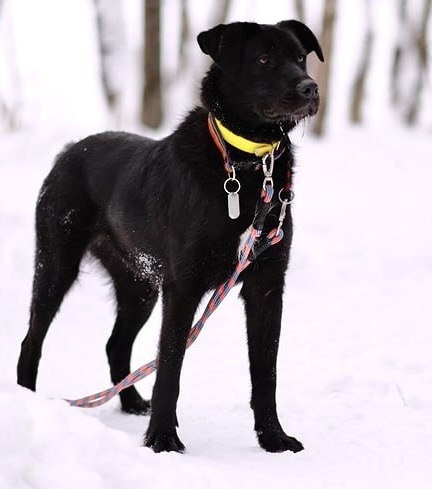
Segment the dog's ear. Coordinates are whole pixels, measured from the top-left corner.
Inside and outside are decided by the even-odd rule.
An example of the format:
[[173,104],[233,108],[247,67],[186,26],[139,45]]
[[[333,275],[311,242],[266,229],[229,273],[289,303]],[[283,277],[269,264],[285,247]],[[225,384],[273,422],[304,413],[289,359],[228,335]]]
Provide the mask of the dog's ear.
[[324,58],[322,50],[320,45],[316,37],[310,29],[304,24],[298,21],[294,20],[285,21],[279,22],[276,26],[283,30],[287,31],[295,36],[300,42],[306,50],[308,54],[313,51],[315,52],[320,61],[324,62]]
[[217,63],[220,57],[221,46],[221,42],[223,34],[226,30],[227,26],[223,24],[220,24],[209,30],[201,32],[197,37],[198,43],[203,53],[211,56],[213,60]]
[[260,29],[257,24],[242,22],[236,22],[229,24],[220,24],[210,30],[202,32],[198,35],[197,40],[200,47],[203,52],[211,57],[215,63],[225,71],[229,71],[234,72],[239,65],[241,59],[242,53],[246,38]]

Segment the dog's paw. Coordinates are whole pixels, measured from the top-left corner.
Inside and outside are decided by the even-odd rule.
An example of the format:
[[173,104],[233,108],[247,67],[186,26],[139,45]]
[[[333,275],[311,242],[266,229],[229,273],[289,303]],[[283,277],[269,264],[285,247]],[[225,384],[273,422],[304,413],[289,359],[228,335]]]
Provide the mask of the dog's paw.
[[293,437],[286,435],[282,429],[276,429],[272,430],[268,430],[262,431],[257,432],[258,440],[261,447],[265,450],[269,452],[277,452],[290,451],[296,453],[303,450],[304,448],[301,442],[300,442]]
[[127,396],[121,398],[121,407],[122,411],[129,414],[140,415],[145,415],[150,414],[151,408],[150,401],[144,399],[137,393],[132,393]]
[[171,433],[156,432],[146,435],[144,442],[144,446],[151,448],[155,453],[166,452],[175,452],[182,453],[185,451],[185,447],[179,438],[175,431]]

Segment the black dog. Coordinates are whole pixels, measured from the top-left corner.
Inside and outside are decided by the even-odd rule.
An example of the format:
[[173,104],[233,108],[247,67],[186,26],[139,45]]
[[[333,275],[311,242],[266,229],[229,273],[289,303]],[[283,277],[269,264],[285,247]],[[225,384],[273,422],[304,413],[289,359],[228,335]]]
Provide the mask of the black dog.
[[[171,135],[158,142],[137,135],[115,132],[94,135],[68,147],[57,159],[40,192],[36,218],[37,244],[29,330],[23,342],[18,367],[18,384],[34,390],[43,341],[50,325],[65,295],[78,275],[80,263],[85,252],[90,251],[102,264],[112,277],[118,305],[118,315],[107,348],[112,381],[117,383],[129,373],[133,341],[153,309],[161,288],[163,301],[163,318],[158,357],[158,369],[151,402],[151,418],[144,442],[155,451],[183,451],[184,447],[177,435],[176,405],[179,392],[179,380],[186,340],[197,307],[204,293],[225,280],[235,267],[240,236],[250,227],[263,183],[261,158],[243,149],[241,145],[225,143],[240,183],[240,216],[234,220],[229,217],[224,183],[227,177],[223,159],[208,129],[209,113],[219,121],[219,128],[243,137],[250,143],[273,143],[281,140],[272,176],[275,190],[274,205],[265,229],[276,227],[281,205],[276,195],[284,187],[293,158],[287,134],[301,118],[317,113],[319,101],[317,84],[306,74],[306,55],[314,50],[322,62],[323,55],[317,39],[304,24],[291,20],[271,26],[246,23],[220,25],[199,35],[198,42],[203,52],[211,56],[214,62],[202,83],[202,107],[195,108]],[[281,322],[283,289],[292,235],[292,222],[288,206],[283,240],[260,256],[240,277],[243,282],[241,294],[245,304],[252,390],[251,404],[255,417],[255,427],[260,445],[267,451],[302,450],[301,443],[285,434],[278,420],[275,398],[276,382],[276,362]],[[142,399],[133,386],[120,393],[122,410],[132,413],[147,413],[150,403]]]

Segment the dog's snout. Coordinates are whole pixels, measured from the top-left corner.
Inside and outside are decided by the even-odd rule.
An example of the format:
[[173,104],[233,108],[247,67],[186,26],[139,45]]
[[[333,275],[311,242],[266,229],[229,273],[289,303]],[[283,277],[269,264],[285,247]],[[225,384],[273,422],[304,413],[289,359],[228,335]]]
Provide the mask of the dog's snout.
[[300,94],[306,99],[308,100],[317,99],[319,94],[318,90],[318,86],[314,81],[310,79],[306,79],[301,82],[297,85],[297,89]]

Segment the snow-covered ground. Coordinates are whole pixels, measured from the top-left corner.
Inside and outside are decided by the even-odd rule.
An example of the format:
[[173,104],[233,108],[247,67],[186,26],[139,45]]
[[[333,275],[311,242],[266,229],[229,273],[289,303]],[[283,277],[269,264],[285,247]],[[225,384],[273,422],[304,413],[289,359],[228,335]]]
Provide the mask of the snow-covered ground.
[[[236,289],[210,320],[185,359],[179,404],[180,436],[187,446],[187,454],[156,454],[140,446],[149,418],[121,414],[117,399],[98,409],[84,411],[52,398],[82,396],[110,385],[104,349],[115,316],[108,279],[92,262],[83,264],[81,277],[65,301],[48,334],[40,369],[37,395],[15,386],[15,368],[21,340],[26,332],[32,272],[34,204],[39,187],[56,153],[65,140],[62,134],[47,136],[26,132],[3,136],[0,145],[0,489],[34,489],[172,487],[220,488],[269,486],[302,489],[398,489],[431,487],[432,431],[432,236],[431,217],[432,145],[429,133],[388,130],[349,130],[322,141],[294,135],[299,148],[295,187],[297,198],[293,207],[296,228],[292,259],[287,281],[279,364],[278,400],[280,416],[287,431],[304,442],[306,450],[298,454],[268,454],[259,449],[254,437],[252,414],[248,406],[249,386],[244,320]],[[161,313],[158,308],[137,340],[133,358],[134,368],[155,355]],[[148,398],[154,377],[141,382],[139,390]]]

